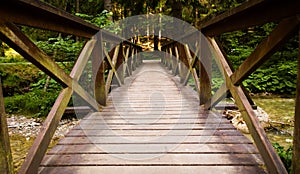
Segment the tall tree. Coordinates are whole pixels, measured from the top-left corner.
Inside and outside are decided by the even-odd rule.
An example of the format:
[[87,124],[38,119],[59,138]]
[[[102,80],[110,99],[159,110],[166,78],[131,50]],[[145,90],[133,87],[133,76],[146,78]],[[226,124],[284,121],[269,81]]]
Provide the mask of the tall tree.
[[0,57],[5,57],[5,51],[4,46],[2,41],[0,39]]
[[182,9],[183,9],[181,0],[168,0],[167,3],[168,4],[170,5],[172,9],[171,12],[171,16],[175,17],[179,19],[182,19]]

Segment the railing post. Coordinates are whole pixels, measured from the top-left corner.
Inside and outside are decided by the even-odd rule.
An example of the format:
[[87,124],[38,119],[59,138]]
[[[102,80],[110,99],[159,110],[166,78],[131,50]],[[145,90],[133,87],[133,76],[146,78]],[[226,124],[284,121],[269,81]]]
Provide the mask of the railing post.
[[178,62],[179,58],[178,47],[176,44],[174,48],[175,54],[176,55],[174,59],[173,57],[173,66],[172,71],[173,69],[173,75],[175,75],[175,77],[178,73]]
[[118,54],[118,55],[115,66],[116,70],[116,72],[118,75],[120,79],[121,84],[124,84],[124,67],[123,65],[125,60],[123,54],[123,49],[124,49],[122,44],[120,44],[120,48]]
[[183,45],[179,45],[178,48],[180,59],[179,68],[180,72],[179,70],[180,82],[182,83],[184,82],[186,77],[188,73],[188,65],[189,65],[186,53],[185,52],[184,46]]
[[97,102],[101,105],[105,106],[106,104],[106,98],[107,100],[106,92],[105,83],[106,85],[105,78],[105,65],[103,49],[102,40],[102,35],[100,31],[96,37],[96,44],[91,55],[93,57],[91,58],[92,64],[93,75],[94,87],[94,95]]
[[200,52],[199,71],[199,76],[200,90],[199,95],[200,105],[206,104],[206,103],[210,101],[211,97],[211,81],[212,65],[212,61],[210,49],[208,45],[209,44],[203,36],[200,36],[200,40],[199,44],[201,48]]
[[133,46],[132,53],[132,71],[136,70],[136,53],[135,52],[136,50]]
[[14,173],[13,166],[12,157],[11,153],[9,137],[8,132],[6,116],[4,105],[3,93],[2,88],[1,77],[0,79],[0,148],[0,173],[3,174],[10,174]]
[[[298,71],[297,80],[296,99],[295,113],[294,120],[294,130],[293,145],[293,149],[292,168],[292,173],[295,174],[299,174],[300,172],[300,34],[299,37],[298,35],[299,39],[298,58],[298,62],[297,73]],[[299,29],[299,35],[300,33],[300,27]]]

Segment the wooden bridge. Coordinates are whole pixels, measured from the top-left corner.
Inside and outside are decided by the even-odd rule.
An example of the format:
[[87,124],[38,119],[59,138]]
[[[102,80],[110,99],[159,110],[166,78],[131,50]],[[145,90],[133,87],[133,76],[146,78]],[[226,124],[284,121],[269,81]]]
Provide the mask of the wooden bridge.
[[[243,88],[241,82],[264,62],[288,39],[299,30],[300,1],[283,2],[278,0],[253,0],[209,20],[201,21],[200,28],[209,46],[202,45],[199,50],[194,50],[186,43],[170,40],[162,46],[160,61],[143,61],[142,48],[135,44],[135,37],[127,40],[100,29],[58,9],[38,1],[30,0],[5,0],[0,2],[0,38],[31,62],[60,83],[64,87],[46,119],[40,132],[26,158],[19,173],[118,173],[210,173],[214,172],[225,173],[287,173],[284,167],[259,123],[251,105],[251,100]],[[74,35],[90,39],[82,50],[71,73],[67,73],[57,65],[53,59],[42,51],[20,31],[17,25],[25,25]],[[261,42],[250,56],[234,71],[216,38],[220,34],[263,24],[272,21],[280,22],[266,39]],[[47,152],[50,141],[73,93],[77,94],[88,104],[92,111],[82,119],[79,125],[72,130],[53,148]],[[246,122],[254,142],[254,144],[239,132],[220,114],[214,111],[214,107],[224,98],[229,91],[232,95]],[[1,167],[6,174],[12,171],[10,150],[3,104],[1,99],[1,132],[1,161]],[[295,117],[293,172],[300,173],[300,143],[299,126],[300,106],[300,74],[298,76]],[[212,55],[205,53],[205,49],[211,49],[216,53],[214,57],[219,70],[224,74],[225,80],[223,85],[212,95],[210,83]],[[88,63],[92,65],[91,72],[94,83],[92,93],[80,84],[80,77]],[[196,91],[186,86],[189,76],[194,80]],[[193,32],[181,37],[201,37]],[[113,82],[120,87],[116,88],[110,87]],[[202,43],[202,38],[198,44]]]

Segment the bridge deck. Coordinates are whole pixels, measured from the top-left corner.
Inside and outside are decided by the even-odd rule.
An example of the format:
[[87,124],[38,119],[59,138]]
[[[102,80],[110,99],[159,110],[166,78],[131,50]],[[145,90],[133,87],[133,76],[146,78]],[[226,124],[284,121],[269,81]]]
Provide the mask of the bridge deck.
[[125,85],[115,89],[110,93],[108,104],[101,112],[93,113],[82,119],[80,124],[72,130],[53,148],[48,152],[41,164],[39,171],[41,173],[124,173],[141,173],[145,174],[154,173],[264,173],[260,166],[264,164],[255,146],[229,123],[223,116],[212,112],[206,112],[200,108],[197,94],[189,87],[180,85],[177,78],[168,73],[158,62],[150,61],[145,63],[130,77],[125,80]]

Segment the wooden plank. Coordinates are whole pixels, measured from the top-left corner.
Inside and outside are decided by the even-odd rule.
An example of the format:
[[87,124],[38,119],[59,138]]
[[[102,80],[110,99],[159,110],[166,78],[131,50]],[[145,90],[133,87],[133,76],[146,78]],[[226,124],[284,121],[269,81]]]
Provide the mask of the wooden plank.
[[3,93],[2,89],[2,85],[1,76],[0,78],[0,148],[0,173],[5,174],[13,174],[14,172],[12,157],[10,146],[9,134],[8,133],[7,120],[5,111]]
[[[41,164],[42,166],[46,165],[69,166],[78,166],[82,165],[97,166],[122,166],[126,165],[137,166],[141,165],[160,166],[166,165],[173,166],[179,166],[183,165],[192,166],[202,165],[203,166],[208,165],[212,166],[225,165],[233,165],[253,166],[258,165],[263,163],[258,163],[253,157],[260,158],[255,154],[248,155],[250,154],[170,154],[158,155],[158,157],[153,158],[153,154],[118,154],[115,156],[108,154],[75,154],[73,155],[49,155],[45,158]],[[141,159],[139,160],[127,160],[129,159]]]
[[[146,136],[144,137],[155,136],[162,136],[166,135],[171,132],[169,130],[165,131],[153,130],[113,130],[115,131],[107,130],[109,131],[101,130],[103,131],[95,130],[90,130],[74,129],[65,136],[72,137],[79,137],[86,136],[90,137],[90,136],[94,137],[101,136],[118,136],[131,137],[129,136],[137,137]],[[230,129],[226,129],[206,130],[191,130],[187,132],[180,130],[172,130],[171,136],[183,136],[187,135],[192,136],[206,136],[210,135],[219,136],[242,136],[242,134],[234,128]]]
[[81,36],[86,38],[90,38],[101,29],[96,26],[89,23],[78,17],[72,15],[63,10],[47,4],[40,1],[24,0],[11,0],[7,1],[2,1],[0,7],[0,16],[6,20],[19,24],[29,26],[65,33],[72,34],[77,36]]
[[232,80],[235,85],[238,85],[253,72],[267,60],[273,53],[277,51],[279,47],[285,43],[292,35],[296,30],[299,23],[299,22],[296,17],[291,17],[280,22],[278,26],[272,31],[268,37],[263,40],[251,54],[238,68],[231,76]]
[[19,172],[21,174],[28,174],[37,173],[39,165],[43,158],[51,140],[59,123],[60,120],[71,97],[73,92],[71,88],[65,88],[60,94],[56,100],[56,101],[52,108],[43,124],[41,130],[37,136],[25,159],[24,163],[23,163]]
[[[182,153],[192,153],[196,154],[197,153],[210,154],[214,153],[233,154],[257,154],[258,152],[256,148],[251,144],[209,144],[205,145],[191,144],[181,144],[175,147],[173,144],[152,144],[151,147],[144,144],[127,145],[119,144],[111,144],[109,145],[101,145],[102,149],[110,149],[110,154],[127,153],[145,153],[146,150],[149,153],[161,153],[161,148],[170,149],[170,151],[165,153],[175,154]],[[82,145],[78,145],[58,145],[52,148],[48,154],[52,155],[59,154],[102,154],[107,153],[97,146],[98,145],[92,144]]]
[[208,38],[216,52],[216,55],[221,63],[223,67],[225,74],[226,80],[226,84],[235,100],[239,108],[242,113],[243,117],[246,122],[250,132],[263,158],[266,164],[267,168],[270,173],[287,173],[287,172],[283,164],[270,142],[263,128],[261,127],[257,117],[256,116],[241,87],[234,85],[230,77],[233,73],[217,44],[214,39]]
[[103,166],[99,167],[95,166],[59,166],[61,167],[55,166],[57,167],[42,167],[40,171],[43,174],[55,174],[59,173],[70,174],[95,173],[114,173],[131,174],[135,173],[152,174],[157,173],[172,174],[176,173],[177,174],[187,174],[185,173],[194,174],[199,174],[216,173],[220,174],[237,173],[250,174],[257,173],[255,174],[265,173],[263,170],[256,166],[182,166],[178,167],[174,166]]
[[20,31],[18,27],[11,23],[4,21],[0,21],[0,38],[17,51],[25,58],[31,62],[43,71],[48,75],[60,83],[65,87],[69,87],[73,89],[78,94],[97,111],[100,108],[97,102],[75,81],[62,69],[54,62],[54,60],[41,50],[28,38]]
[[150,146],[151,146],[151,144],[184,144],[253,144],[250,140],[243,136],[214,136],[210,135],[208,136],[203,136],[199,137],[191,136],[176,136],[174,137],[170,136],[160,139],[159,138],[151,140],[151,142],[145,141],[146,138],[135,139],[135,137],[134,137],[127,139],[122,138],[118,137],[84,137],[86,136],[80,137],[66,137],[59,142],[58,144],[63,145],[71,144],[75,145],[84,144],[134,144],[146,144]]
[[80,124],[80,126],[82,129],[89,130],[94,130],[92,129],[101,130],[120,130],[118,129],[127,130],[154,130],[152,129],[161,130],[189,130],[196,129],[204,130],[227,129],[232,129],[232,125],[230,124],[217,124],[219,123],[211,124],[174,124],[154,125],[140,125],[136,124],[120,125],[99,124],[86,124],[82,123],[84,124]]
[[86,106],[78,106],[76,107],[68,107],[66,108],[64,113],[67,114],[82,113],[88,114],[89,113],[93,111],[90,107]]
[[274,21],[279,21],[287,17],[294,16],[300,13],[300,1],[292,1],[288,3],[281,1],[256,0],[251,0],[253,1],[248,1],[237,7],[227,11],[215,17],[211,18],[207,18],[199,22],[198,26],[200,25],[199,29],[207,36],[216,36],[226,32],[234,31],[239,30],[246,29],[252,26],[255,26],[263,24]]
[[[295,106],[294,125],[293,145],[293,149],[292,166],[292,173],[297,174],[295,173],[300,173],[300,35],[299,35],[298,34],[299,39],[298,58],[298,62],[297,73],[298,71],[297,78],[296,99],[294,100],[296,101]],[[300,29],[300,28],[298,28],[299,33],[300,34]]]

